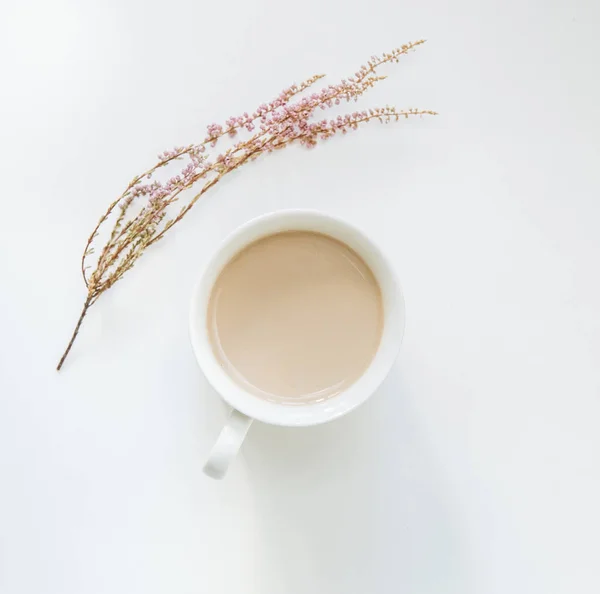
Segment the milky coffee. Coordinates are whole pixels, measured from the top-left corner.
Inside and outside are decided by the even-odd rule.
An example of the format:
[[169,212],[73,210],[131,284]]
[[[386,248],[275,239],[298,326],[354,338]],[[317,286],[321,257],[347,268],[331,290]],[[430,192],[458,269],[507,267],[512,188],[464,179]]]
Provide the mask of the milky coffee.
[[340,241],[319,233],[303,231],[290,231],[264,237],[244,248],[226,264],[213,287],[209,303],[207,321],[212,348],[220,364],[235,381],[247,390],[265,399],[286,404],[306,404],[325,400],[343,391],[364,373],[377,351],[383,328],[383,306],[380,288],[371,270],[356,253]]

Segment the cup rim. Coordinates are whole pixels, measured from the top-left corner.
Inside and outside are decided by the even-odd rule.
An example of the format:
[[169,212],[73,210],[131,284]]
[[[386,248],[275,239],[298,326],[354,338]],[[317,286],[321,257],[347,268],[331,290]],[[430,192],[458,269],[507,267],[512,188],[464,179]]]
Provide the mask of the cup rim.
[[[229,233],[208,258],[192,292],[189,317],[190,335],[193,350],[201,370],[212,387],[229,405],[252,418],[270,424],[284,426],[307,426],[321,424],[343,416],[363,403],[373,394],[388,374],[397,357],[404,333],[405,308],[402,290],[388,259],[374,241],[364,232],[342,218],[312,209],[281,209],[252,218]],[[246,390],[231,378],[218,362],[209,340],[206,319],[208,298],[218,274],[234,255],[257,239],[251,238],[244,242],[218,266],[217,261],[236,241],[253,229],[275,223],[287,221],[291,224],[282,230],[294,230],[293,220],[316,221],[330,225],[339,231],[353,235],[364,246],[362,250],[350,245],[370,266],[368,259],[378,262],[379,275],[373,270],[381,288],[383,279],[378,277],[385,275],[389,308],[384,312],[385,318],[383,335],[373,360],[359,379],[341,393],[322,402],[294,405],[267,401]],[[268,231],[258,237],[272,235],[278,231]],[[212,274],[214,278],[209,288],[207,280]],[[386,336],[385,351],[381,350]],[[304,231],[310,227],[299,227]]]

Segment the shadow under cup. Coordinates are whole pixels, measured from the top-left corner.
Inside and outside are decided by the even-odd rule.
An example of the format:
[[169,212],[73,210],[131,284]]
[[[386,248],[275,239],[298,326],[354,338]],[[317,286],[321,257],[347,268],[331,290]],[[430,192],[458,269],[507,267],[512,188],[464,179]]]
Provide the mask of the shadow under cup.
[[[361,404],[376,390],[389,371],[397,355],[402,340],[404,325],[404,304],[402,292],[388,261],[376,245],[362,232],[340,219],[315,211],[292,210],[272,213],[252,220],[236,230],[222,243],[208,263],[193,293],[190,314],[190,331],[193,348],[200,366],[210,384],[233,408],[251,418],[272,424],[287,426],[304,426],[324,423],[339,417]],[[243,249],[264,237],[290,231],[308,231],[329,236],[341,242],[356,252],[372,272],[380,288],[383,311],[383,324],[379,345],[371,362],[363,374],[343,391],[325,400],[292,406],[280,401],[261,398],[232,378],[215,355],[207,322],[207,314],[213,287],[224,267]]]

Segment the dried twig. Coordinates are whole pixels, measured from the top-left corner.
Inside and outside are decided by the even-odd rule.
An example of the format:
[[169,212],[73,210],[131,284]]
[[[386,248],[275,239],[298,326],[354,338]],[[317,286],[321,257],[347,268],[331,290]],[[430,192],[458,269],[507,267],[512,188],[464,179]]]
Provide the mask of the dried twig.
[[[351,77],[300,99],[293,100],[325,75],[316,75],[297,85],[284,89],[277,98],[267,104],[260,105],[253,113],[229,118],[224,125],[212,124],[207,127],[207,135],[201,143],[176,148],[158,156],[158,163],[143,173],[133,178],[123,193],[109,207],[89,237],[81,261],[82,274],[87,290],[84,306],[67,347],[56,368],[60,370],[73,345],[88,310],[105,291],[109,289],[129,271],[148,247],[159,240],[184,217],[198,200],[226,174],[265,154],[285,147],[294,142],[310,147],[339,133],[344,134],[371,120],[387,123],[412,116],[435,115],[434,111],[413,109],[397,110],[393,107],[378,108],[355,112],[332,119],[315,120],[313,116],[318,109],[325,110],[343,102],[356,101],[366,91],[385,78],[376,74],[377,68],[389,62],[398,62],[399,58],[425,41],[420,40],[403,46],[381,56],[374,56]],[[180,199],[182,192],[194,186],[200,190],[185,202],[180,211],[170,216],[171,206]],[[113,225],[92,267],[88,264],[94,253],[101,232],[112,219]],[[234,138],[243,132],[247,138],[238,141],[216,155],[209,153],[224,138]],[[179,171],[164,181],[148,181],[175,165],[179,165]]]

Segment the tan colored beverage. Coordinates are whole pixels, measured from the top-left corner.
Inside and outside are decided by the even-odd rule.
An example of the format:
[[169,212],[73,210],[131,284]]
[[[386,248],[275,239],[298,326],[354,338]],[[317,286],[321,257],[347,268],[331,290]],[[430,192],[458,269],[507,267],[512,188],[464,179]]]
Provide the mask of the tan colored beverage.
[[229,261],[217,279],[210,297],[207,322],[212,348],[218,360],[231,377],[246,389],[266,399],[287,404],[303,404],[321,401],[338,394],[358,379],[368,367],[378,349],[383,327],[383,306],[380,288],[371,270],[356,253],[340,241],[319,233],[300,231],[290,231],[268,236],[250,244]]

